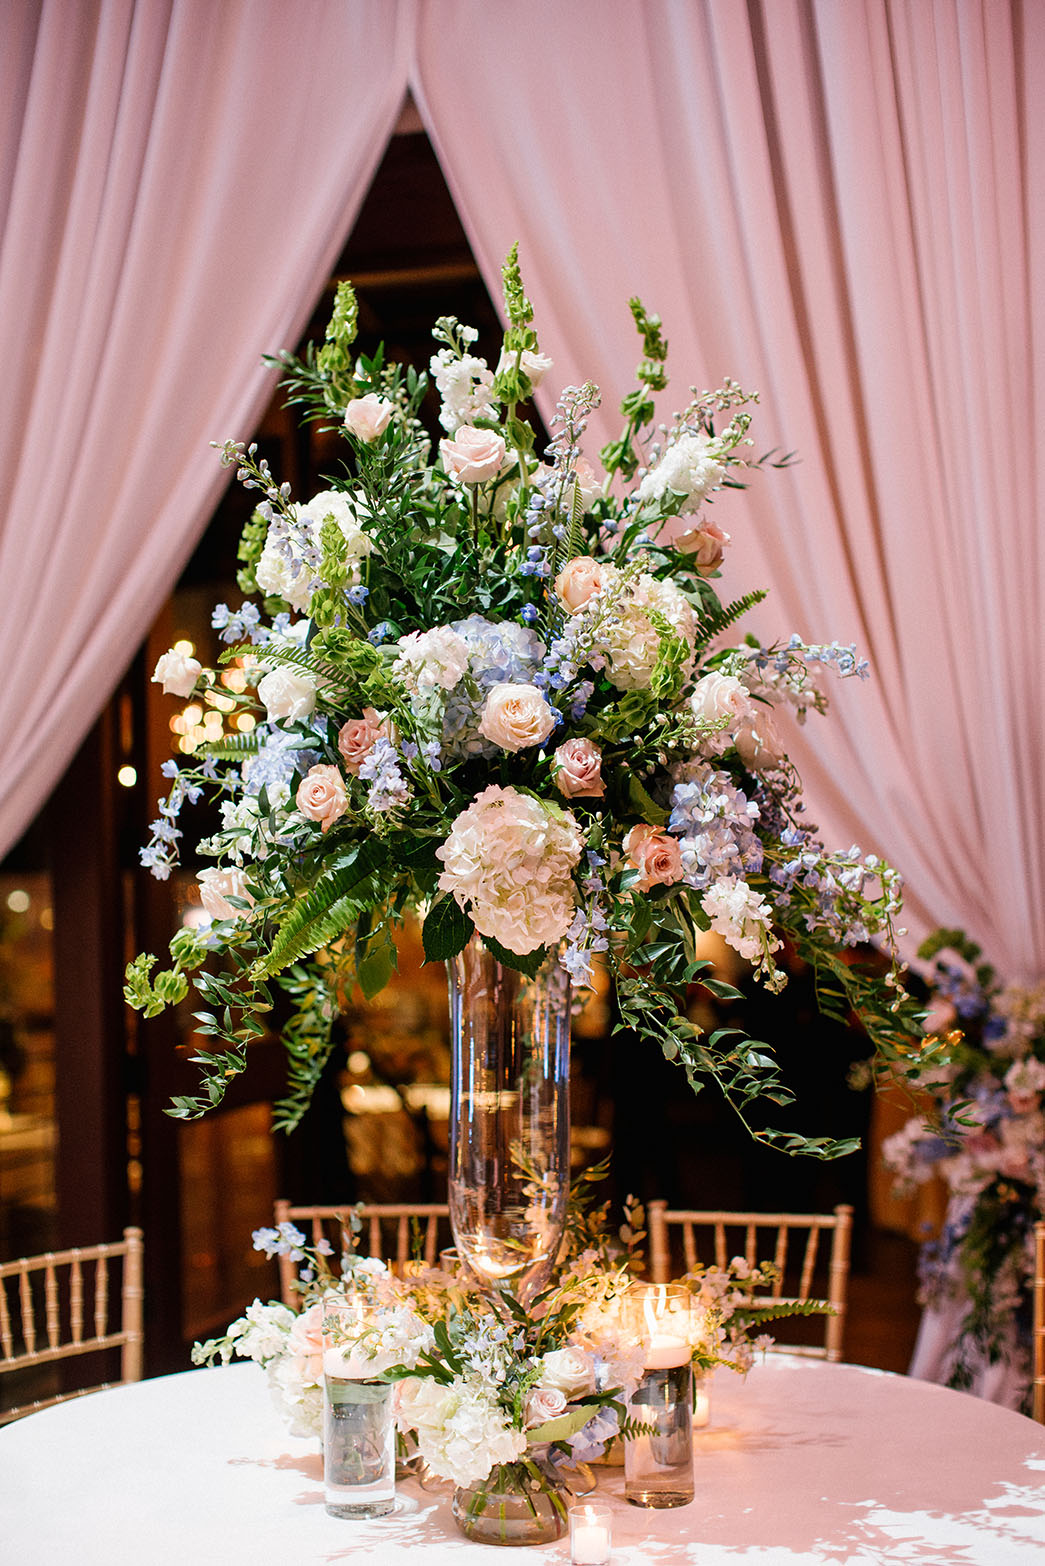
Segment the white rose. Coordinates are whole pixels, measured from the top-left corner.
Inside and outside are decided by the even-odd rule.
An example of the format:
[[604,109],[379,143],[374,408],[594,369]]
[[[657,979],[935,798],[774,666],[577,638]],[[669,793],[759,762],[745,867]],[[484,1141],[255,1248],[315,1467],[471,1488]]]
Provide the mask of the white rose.
[[556,716],[542,694],[534,685],[503,683],[492,687],[487,695],[479,725],[479,733],[504,750],[512,753],[541,744],[550,736],[556,725]]
[[[553,365],[553,361],[546,355],[529,350],[522,351],[519,367],[529,380],[533,388],[537,388]],[[497,375],[501,374],[507,369],[514,369],[516,364],[516,353],[502,351],[497,367]]]
[[345,427],[365,443],[372,443],[385,431],[393,415],[394,406],[391,401],[372,392],[361,398],[355,398],[349,401],[344,418]]
[[464,484],[477,484],[494,478],[505,463],[507,451],[505,440],[494,432],[465,424],[460,426],[452,439],[444,438],[439,445],[444,467],[449,476]]
[[190,695],[202,670],[202,665],[195,658],[171,649],[162,655],[157,662],[152,679],[152,683],[161,683],[164,694],[186,697]]
[[591,1358],[580,1349],[573,1347],[566,1347],[545,1354],[540,1361],[542,1386],[559,1389],[568,1400],[580,1397],[595,1390],[595,1377]]
[[696,718],[710,722],[719,722],[724,719],[730,720],[732,727],[753,720],[756,716],[751,698],[745,686],[736,677],[713,672],[703,676],[695,685],[690,701],[691,710]]
[[217,920],[240,920],[246,917],[245,910],[236,908],[228,899],[234,897],[253,905],[254,899],[247,890],[245,874],[241,869],[210,867],[199,872],[197,877],[202,905],[211,918]]
[[257,688],[258,696],[266,708],[268,720],[272,722],[280,719],[294,721],[307,717],[315,708],[317,691],[315,683],[308,675],[285,668],[278,668],[268,672],[260,681]]

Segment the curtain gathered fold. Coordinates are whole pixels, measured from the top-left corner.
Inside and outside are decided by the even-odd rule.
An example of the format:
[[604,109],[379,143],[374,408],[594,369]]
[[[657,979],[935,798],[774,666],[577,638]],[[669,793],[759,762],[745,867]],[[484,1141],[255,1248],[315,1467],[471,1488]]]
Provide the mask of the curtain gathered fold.
[[757,440],[801,460],[715,502],[732,537],[722,590],[770,589],[749,625],[765,640],[855,641],[874,678],[835,684],[831,722],[813,718],[790,741],[826,841],[885,854],[907,877],[911,939],[936,923],[962,924],[1012,980],[1045,972],[1045,786],[1042,781],[1045,567],[1040,533],[1043,231],[1045,7],[1022,0],[531,0],[519,7],[474,0],[84,0],[71,29],[61,0],[20,0],[0,51],[0,327],[10,393],[0,408],[0,577],[5,603],[0,721],[0,852],[29,821],[118,677],[185,561],[223,482],[208,442],[249,431],[271,387],[258,356],[294,342],[347,232],[410,84],[491,293],[515,239],[553,371],[538,394],[546,419],[562,386],[595,379],[605,398],[590,427],[590,457],[615,432],[639,351],[626,301],[636,292],[664,318],[676,380],[661,403],[664,416],[728,374],[759,394]]
[[509,243],[520,240],[525,279],[555,368],[537,395],[550,418],[557,388],[594,378],[605,399],[591,426],[591,455],[618,428],[617,403],[631,383],[638,349],[626,303],[634,292],[663,317],[676,379],[661,403],[665,416],[728,374],[760,393],[757,440],[801,459],[717,503],[732,540],[721,583],[727,596],[764,584],[770,596],[745,622],[765,640],[853,641],[872,664],[872,681],[834,683],[830,722],[814,717],[789,739],[826,842],[884,853],[906,875],[910,941],[937,923],[964,925],[1013,981],[1045,973],[1045,788],[1042,771],[1045,583],[1040,529],[1043,246],[1041,199],[1045,122],[1036,109],[1045,68],[1045,10],[1016,0],[613,0],[537,1],[523,9],[421,0],[414,91],[490,289]]
[[260,357],[295,343],[335,262],[394,125],[406,88],[403,16],[380,0],[221,0],[13,0],[0,23],[0,351],[7,391],[0,403],[0,586],[5,610],[0,642],[0,856],[14,842],[42,804],[132,657],[191,552],[227,480],[210,442],[249,437],[272,391]]

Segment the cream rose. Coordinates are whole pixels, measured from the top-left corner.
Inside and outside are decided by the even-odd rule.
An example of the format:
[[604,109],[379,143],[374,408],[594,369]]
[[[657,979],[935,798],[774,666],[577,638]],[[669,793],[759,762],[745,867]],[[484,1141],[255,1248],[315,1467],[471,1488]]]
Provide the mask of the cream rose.
[[492,687],[487,695],[479,725],[479,734],[510,753],[542,744],[556,727],[556,716],[539,690],[532,685],[504,683]]
[[235,897],[252,905],[254,900],[247,889],[244,870],[236,868],[209,867],[199,872],[197,878],[202,905],[206,913],[214,920],[241,920],[247,917],[245,910],[234,907],[228,898]]
[[680,880],[683,874],[680,845],[675,837],[644,822],[631,828],[625,837],[622,845],[627,858],[639,872],[639,877],[632,889],[644,892],[656,885],[670,885]]
[[[525,349],[521,354],[519,366],[530,382],[533,388],[537,388],[553,365],[553,361],[545,354]],[[499,376],[506,371],[515,369],[517,356],[514,352],[502,351],[496,372]]]
[[313,766],[300,784],[296,796],[296,804],[301,813],[320,825],[324,834],[343,815],[347,807],[347,795],[343,779],[337,767],[329,764]]
[[349,400],[343,421],[347,430],[366,443],[372,443],[385,431],[393,415],[394,406],[391,401],[372,392],[363,397]]
[[601,751],[593,742],[585,738],[572,738],[557,748],[552,758],[553,779],[556,786],[565,797],[604,797],[605,786],[601,778]]
[[152,683],[161,683],[164,694],[186,698],[190,695],[202,670],[202,664],[195,658],[171,649],[160,657],[156,665],[152,679]]
[[542,1388],[560,1390],[567,1399],[578,1398],[595,1390],[595,1378],[591,1358],[580,1349],[570,1346],[546,1353],[540,1360]]
[[454,437],[441,439],[440,448],[444,468],[449,476],[464,484],[478,484],[494,478],[505,463],[507,449],[504,439],[495,432],[464,424],[458,428]]
[[574,614],[579,610],[604,586],[605,576],[603,566],[592,557],[578,556],[568,562],[555,580],[555,591],[566,607]]
[[358,776],[360,768],[379,737],[388,737],[388,725],[379,716],[375,709],[367,707],[360,718],[348,720],[341,728],[338,735],[338,749],[344,761],[346,770],[353,776]]
[[296,721],[307,716],[314,710],[316,703],[316,684],[307,674],[294,672],[287,668],[277,668],[269,672],[258,682],[257,694],[265,706],[269,722],[280,720]]

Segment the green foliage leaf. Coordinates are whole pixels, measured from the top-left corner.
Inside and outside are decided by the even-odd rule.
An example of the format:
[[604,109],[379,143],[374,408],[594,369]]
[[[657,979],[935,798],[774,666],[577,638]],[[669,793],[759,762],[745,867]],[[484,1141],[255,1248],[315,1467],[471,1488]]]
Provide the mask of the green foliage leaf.
[[431,906],[422,928],[422,940],[426,963],[447,961],[464,948],[474,931],[472,921],[452,896],[444,895]]

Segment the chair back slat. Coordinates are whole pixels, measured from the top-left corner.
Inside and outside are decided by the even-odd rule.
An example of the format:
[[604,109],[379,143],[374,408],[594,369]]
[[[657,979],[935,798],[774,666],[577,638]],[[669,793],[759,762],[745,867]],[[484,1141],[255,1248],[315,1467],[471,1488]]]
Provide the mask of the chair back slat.
[[70,1264],[70,1328],[72,1341],[78,1345],[83,1341],[83,1280],[80,1254],[75,1253]]
[[[121,1349],[121,1379],[125,1382],[141,1380],[143,1336],[142,1238],[140,1229],[128,1227],[121,1242],[48,1253],[0,1264],[0,1341],[3,1347],[0,1373],[49,1364],[74,1356],[117,1348]],[[98,1384],[72,1392],[61,1392],[42,1401],[0,1410],[0,1425],[83,1392],[101,1389]],[[122,1262],[120,1329],[109,1331],[110,1297],[110,1267],[117,1258]],[[92,1295],[93,1335],[87,1335],[84,1264],[95,1267]],[[42,1295],[44,1345],[38,1325],[36,1298]],[[19,1303],[18,1336],[11,1315],[11,1300],[17,1296]]]
[[[664,1200],[653,1200],[647,1206],[651,1280],[660,1284],[672,1279],[672,1232],[680,1233],[682,1254],[687,1272],[700,1265],[699,1231],[711,1232],[716,1267],[725,1268],[739,1254],[752,1269],[768,1259],[769,1252],[781,1279],[780,1288],[787,1286],[790,1239],[804,1237],[799,1263],[796,1243],[797,1286],[795,1294],[757,1294],[758,1301],[765,1304],[806,1302],[819,1296],[813,1292],[818,1278],[827,1278],[823,1298],[834,1314],[825,1314],[822,1345],[775,1343],[777,1349],[836,1361],[842,1358],[849,1274],[852,1207],[842,1203],[830,1214],[765,1213],[670,1209]],[[832,1236],[826,1269],[821,1262],[821,1234]]]
[[36,1324],[31,1287],[29,1266],[24,1263],[19,1263],[19,1293],[21,1317],[22,1335],[27,1354],[34,1354],[36,1347]]
[[[313,1247],[324,1238],[333,1241],[334,1231],[343,1254],[350,1249],[352,1215],[363,1223],[366,1253],[390,1264],[401,1273],[411,1260],[412,1223],[423,1223],[422,1254],[426,1266],[434,1266],[439,1247],[439,1224],[448,1224],[448,1208],[446,1204],[429,1203],[330,1205],[295,1205],[286,1199],[277,1199],[274,1210],[276,1227],[285,1222],[309,1229]],[[278,1257],[281,1299],[292,1308],[300,1302],[300,1292],[297,1286],[296,1265],[288,1256]],[[386,1225],[392,1226],[391,1243],[385,1244]]]
[[45,1326],[48,1345],[52,1349],[57,1347],[60,1341],[60,1318],[57,1274],[53,1262],[48,1262],[44,1271]]

